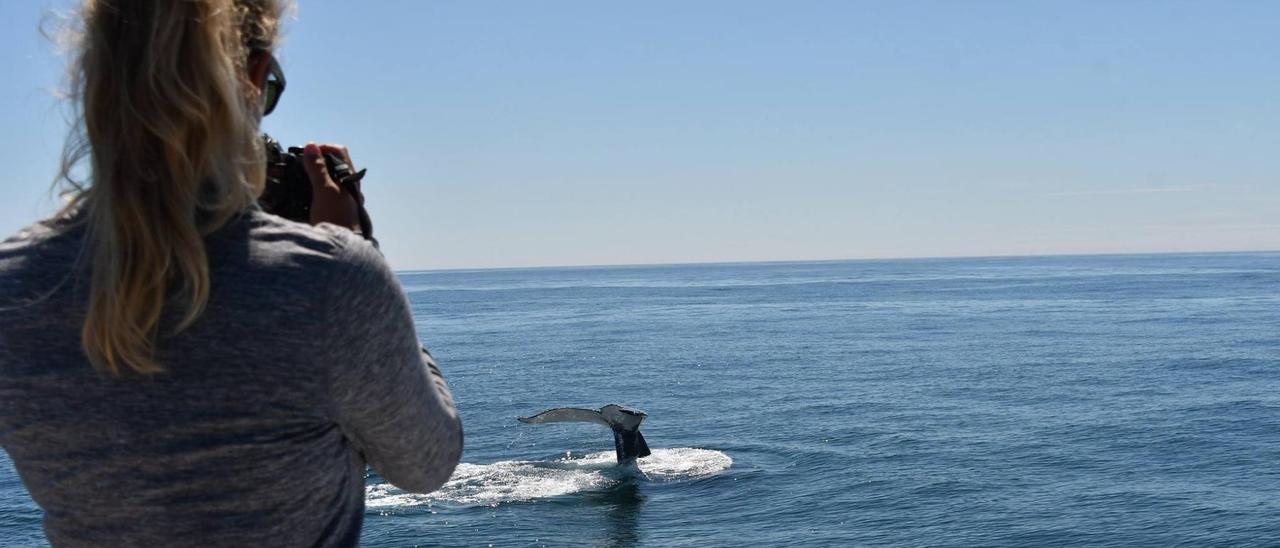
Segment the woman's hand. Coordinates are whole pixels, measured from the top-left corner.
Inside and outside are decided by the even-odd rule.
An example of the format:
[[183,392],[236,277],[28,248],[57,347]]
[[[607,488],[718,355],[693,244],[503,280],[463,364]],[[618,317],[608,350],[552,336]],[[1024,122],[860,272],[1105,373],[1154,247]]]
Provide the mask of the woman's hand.
[[349,229],[360,234],[358,206],[354,197],[344,191],[329,175],[324,158],[324,154],[332,154],[341,158],[354,170],[354,165],[345,146],[337,145],[308,143],[304,149],[304,166],[311,182],[313,192],[310,221],[312,224],[329,223]]

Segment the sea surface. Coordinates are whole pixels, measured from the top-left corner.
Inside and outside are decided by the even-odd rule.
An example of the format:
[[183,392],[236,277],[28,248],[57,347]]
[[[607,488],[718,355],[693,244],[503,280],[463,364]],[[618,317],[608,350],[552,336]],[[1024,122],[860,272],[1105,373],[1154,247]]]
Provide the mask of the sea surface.
[[[1280,253],[915,260],[539,269],[402,273],[422,337],[437,356],[456,394],[468,437],[463,463],[444,489],[431,495],[406,494],[369,475],[364,546],[384,546],[1275,546],[1280,539]],[[514,418],[558,406],[599,407],[611,402],[647,411],[642,430],[654,452],[633,473],[615,467],[609,430],[592,424],[521,425]],[[40,544],[39,516],[4,457],[0,457],[0,546]]]

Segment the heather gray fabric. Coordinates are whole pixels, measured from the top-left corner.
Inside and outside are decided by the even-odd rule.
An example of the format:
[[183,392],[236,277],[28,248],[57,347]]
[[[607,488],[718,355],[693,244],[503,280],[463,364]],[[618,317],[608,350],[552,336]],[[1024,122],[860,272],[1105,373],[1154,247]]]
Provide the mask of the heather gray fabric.
[[[0,245],[0,439],[35,501],[45,510],[45,530],[54,546],[341,546],[357,544],[363,514],[365,461],[392,483],[408,490],[429,491],[444,483],[456,464],[462,448],[461,426],[446,385],[420,347],[404,293],[377,250],[348,231],[330,226],[309,227],[252,210],[206,239],[213,286],[208,308],[199,321],[181,334],[161,337],[157,357],[169,371],[155,378],[110,378],[94,372],[79,349],[79,332],[87,298],[85,277],[75,269],[84,229],[36,227]],[[170,310],[164,322],[171,327],[176,313]]]

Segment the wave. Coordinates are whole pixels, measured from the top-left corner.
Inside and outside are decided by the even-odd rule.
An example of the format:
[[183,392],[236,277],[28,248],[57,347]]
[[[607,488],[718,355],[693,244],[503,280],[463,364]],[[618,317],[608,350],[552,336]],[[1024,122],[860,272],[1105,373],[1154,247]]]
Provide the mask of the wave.
[[638,470],[617,466],[614,451],[608,451],[544,461],[501,461],[490,464],[461,463],[446,484],[436,491],[428,494],[408,493],[386,483],[371,484],[366,490],[366,506],[370,508],[403,507],[444,503],[467,506],[496,506],[503,503],[522,502],[607,489],[622,483],[632,481],[663,483],[682,481],[715,475],[731,467],[732,459],[726,454],[716,450],[689,448],[653,449],[653,455],[637,460]]

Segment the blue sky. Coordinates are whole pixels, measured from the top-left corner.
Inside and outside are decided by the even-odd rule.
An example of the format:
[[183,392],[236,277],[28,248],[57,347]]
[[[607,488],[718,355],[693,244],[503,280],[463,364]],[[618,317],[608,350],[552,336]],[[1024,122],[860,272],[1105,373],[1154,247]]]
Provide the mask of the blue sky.
[[[263,128],[284,142],[331,141],[349,144],[357,162],[368,168],[367,197],[388,258],[399,269],[940,256],[1280,249],[1280,2],[1080,1],[700,1],[696,2],[342,1],[301,0],[281,53],[290,89]],[[67,3],[27,1],[0,3],[1,148],[8,175],[0,180],[0,233],[10,233],[51,210],[48,188],[65,128],[52,95],[62,67],[38,32],[41,12]]]

